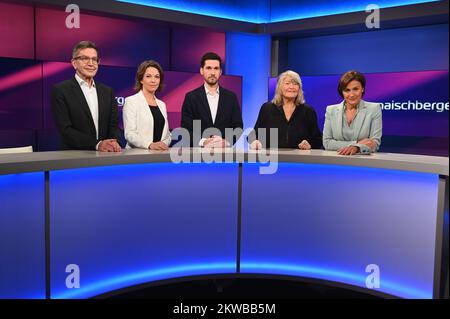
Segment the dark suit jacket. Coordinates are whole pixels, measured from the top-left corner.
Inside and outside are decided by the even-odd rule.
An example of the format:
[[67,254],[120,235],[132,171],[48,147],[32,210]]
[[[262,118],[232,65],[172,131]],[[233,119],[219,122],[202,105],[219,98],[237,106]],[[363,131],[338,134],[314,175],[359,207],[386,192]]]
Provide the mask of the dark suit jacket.
[[[233,92],[219,86],[219,97],[218,108],[215,123],[213,123],[212,117],[207,98],[204,85],[202,86],[186,94],[182,108],[182,112],[181,127],[186,128],[189,132],[191,137],[190,142],[190,146],[197,146],[201,138],[206,138],[210,137],[205,130],[209,128],[215,128],[220,131],[222,138],[226,138],[225,133],[225,128],[230,128],[234,129],[239,128],[243,129],[243,122],[241,112],[237,98]],[[201,135],[194,138],[193,133],[193,120],[201,120]],[[226,139],[232,146],[240,136]]]
[[61,144],[62,149],[94,150],[99,141],[107,139],[116,139],[120,143],[120,131],[118,127],[118,119],[117,106],[113,90],[109,87],[95,81],[97,93],[99,111],[98,140],[96,136],[96,132],[92,116],[88,105],[80,86],[74,77],[73,78],[54,85],[52,92],[52,109],[58,130],[61,136]]
[[[262,105],[253,131],[248,138],[249,143],[253,142],[257,137],[265,148],[276,147],[270,144],[270,128],[278,128],[278,148],[292,148],[297,149],[299,143],[303,140],[307,140],[313,149],[318,149],[322,148],[322,136],[317,121],[317,116],[315,110],[307,104],[301,104],[297,106],[288,123],[282,107],[278,106],[270,102]],[[266,129],[266,137],[264,140],[263,136],[258,136],[258,129]]]

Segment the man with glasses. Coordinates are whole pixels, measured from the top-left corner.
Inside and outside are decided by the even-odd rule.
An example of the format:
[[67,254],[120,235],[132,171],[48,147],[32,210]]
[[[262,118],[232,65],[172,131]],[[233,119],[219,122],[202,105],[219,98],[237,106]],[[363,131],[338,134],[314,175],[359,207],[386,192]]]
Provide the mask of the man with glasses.
[[118,124],[117,106],[113,90],[109,87],[94,81],[94,77],[97,73],[100,61],[96,45],[89,41],[82,41],[73,48],[71,63],[75,70],[75,77],[57,84],[53,87],[52,96],[52,109],[59,132],[61,136],[62,150],[96,150],[104,152],[121,152],[121,147],[118,142],[120,135]]

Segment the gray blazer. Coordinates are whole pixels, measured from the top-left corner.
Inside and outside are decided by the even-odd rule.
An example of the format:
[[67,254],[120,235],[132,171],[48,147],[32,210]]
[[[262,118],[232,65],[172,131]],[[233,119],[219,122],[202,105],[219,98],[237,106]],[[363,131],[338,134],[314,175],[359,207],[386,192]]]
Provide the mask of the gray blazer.
[[377,151],[381,143],[382,131],[382,118],[381,105],[378,103],[372,103],[361,100],[359,106],[358,116],[355,118],[354,127],[355,128],[353,137],[351,141],[344,140],[342,130],[344,123],[343,124],[344,101],[339,104],[328,106],[326,110],[325,121],[323,133],[323,145],[326,150],[338,150],[344,147],[351,146],[358,146],[361,153],[370,153],[371,151],[366,145],[358,144],[357,141],[366,138],[373,139],[377,145],[375,152]]

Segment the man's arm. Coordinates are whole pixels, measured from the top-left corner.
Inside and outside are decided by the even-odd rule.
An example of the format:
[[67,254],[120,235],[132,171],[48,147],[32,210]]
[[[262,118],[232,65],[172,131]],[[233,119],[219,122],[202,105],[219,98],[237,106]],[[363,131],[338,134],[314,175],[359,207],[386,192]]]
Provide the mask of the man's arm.
[[[235,94],[233,92],[231,97],[232,111],[232,121],[231,126],[234,130],[238,128],[240,128],[242,134],[243,126],[243,122],[241,110],[239,106],[239,103]],[[234,145],[239,138],[240,138],[241,134],[234,136],[233,140],[227,141],[232,145]]]
[[[190,135],[189,145],[191,146],[195,145],[199,144],[197,140],[197,144],[194,144],[193,133],[193,120],[194,118],[192,105],[190,95],[186,93],[185,98],[182,107],[181,127],[187,129]],[[188,142],[183,142],[184,146]]]
[[111,88],[111,98],[110,96],[111,104],[111,110],[109,122],[108,135],[110,139],[116,139],[119,144],[121,135],[120,134],[120,130],[118,124],[118,108],[117,103],[115,99],[115,95],[113,90]]
[[96,138],[74,128],[73,127],[71,117],[70,119],[69,107],[63,93],[62,92],[61,88],[53,87],[52,92],[51,106],[54,117],[58,130],[61,135],[63,140],[66,144],[72,148],[76,149],[80,149],[95,150],[98,141]]

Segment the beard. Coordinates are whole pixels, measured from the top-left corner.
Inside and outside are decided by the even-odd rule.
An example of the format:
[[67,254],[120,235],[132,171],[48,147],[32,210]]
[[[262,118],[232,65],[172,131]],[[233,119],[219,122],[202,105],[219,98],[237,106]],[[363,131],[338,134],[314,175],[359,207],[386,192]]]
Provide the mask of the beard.
[[210,85],[215,85],[218,81],[219,80],[215,77],[211,77],[207,79],[206,78],[206,82]]

